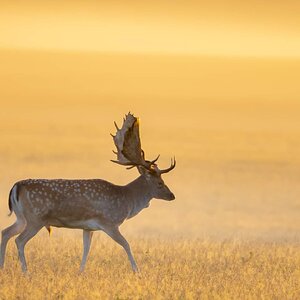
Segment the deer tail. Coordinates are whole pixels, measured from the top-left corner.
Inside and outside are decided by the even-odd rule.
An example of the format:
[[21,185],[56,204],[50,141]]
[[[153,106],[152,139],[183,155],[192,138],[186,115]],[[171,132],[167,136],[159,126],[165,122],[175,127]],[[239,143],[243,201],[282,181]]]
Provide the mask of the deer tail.
[[15,203],[19,200],[17,199],[18,197],[18,189],[17,191],[18,187],[17,184],[15,184],[10,191],[9,196],[8,203],[10,214],[9,212],[8,216],[11,216],[13,212],[13,203]]

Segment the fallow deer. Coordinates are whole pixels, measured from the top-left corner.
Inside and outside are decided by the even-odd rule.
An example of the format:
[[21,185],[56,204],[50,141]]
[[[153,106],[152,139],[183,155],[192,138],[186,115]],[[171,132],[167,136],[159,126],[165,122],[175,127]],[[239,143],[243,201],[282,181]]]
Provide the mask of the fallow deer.
[[15,240],[23,272],[28,271],[24,252],[24,248],[27,242],[38,233],[41,228],[46,227],[50,232],[51,226],[58,227],[83,229],[83,254],[80,267],[80,271],[84,270],[91,243],[93,232],[97,230],[103,231],[124,248],[129,259],[133,271],[137,272],[138,268],[130,249],[129,244],[119,231],[119,227],[125,220],[133,217],[149,205],[150,200],[154,198],[166,200],[174,200],[175,196],[165,184],[161,175],[170,171],[175,167],[176,161],[171,160],[171,167],[160,171],[156,163],[159,157],[151,161],[145,159],[144,151],[142,151],[139,130],[139,120],[130,113],[124,119],[123,125],[120,130],[115,123],[117,130],[116,134],[113,138],[117,151],[117,160],[111,160],[130,169],[136,167],[141,176],[123,187],[100,179],[74,180],[60,179],[27,179],[15,183],[10,192],[9,201],[10,216],[14,211],[17,219],[15,223],[2,231],[0,262],[0,267],[4,266],[6,248],[8,240],[14,236],[19,235]]

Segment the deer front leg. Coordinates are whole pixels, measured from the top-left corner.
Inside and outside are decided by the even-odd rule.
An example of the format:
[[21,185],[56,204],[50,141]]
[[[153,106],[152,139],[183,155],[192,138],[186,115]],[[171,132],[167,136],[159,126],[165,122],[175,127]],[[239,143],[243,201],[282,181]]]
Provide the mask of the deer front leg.
[[131,252],[130,247],[128,243],[124,237],[121,234],[118,228],[106,228],[104,231],[115,241],[124,248],[128,256],[133,272],[139,272],[137,265]]
[[84,230],[83,231],[83,246],[84,246],[82,259],[80,267],[80,272],[83,272],[84,270],[88,255],[90,249],[91,241],[93,233],[92,231]]

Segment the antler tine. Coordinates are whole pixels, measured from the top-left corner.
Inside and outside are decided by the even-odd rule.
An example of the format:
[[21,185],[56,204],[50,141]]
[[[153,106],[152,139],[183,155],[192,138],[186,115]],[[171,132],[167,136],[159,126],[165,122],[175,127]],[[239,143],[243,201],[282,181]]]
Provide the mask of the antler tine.
[[114,124],[117,130],[120,130],[116,122],[114,120]]
[[160,153],[155,159],[151,161],[151,164],[153,164],[159,159],[160,155]]
[[141,149],[141,154],[144,161],[145,159],[145,153],[143,149]]
[[128,167],[125,169],[129,170],[137,166],[135,165],[133,165]]
[[112,160],[110,161],[120,165],[133,167],[136,165],[134,165],[130,162],[126,163],[128,162],[121,162],[116,160]]
[[159,170],[159,173],[162,174],[170,172],[171,170],[175,168],[176,164],[176,160],[174,156],[174,162],[172,158],[171,159],[171,166],[169,168],[161,170]]

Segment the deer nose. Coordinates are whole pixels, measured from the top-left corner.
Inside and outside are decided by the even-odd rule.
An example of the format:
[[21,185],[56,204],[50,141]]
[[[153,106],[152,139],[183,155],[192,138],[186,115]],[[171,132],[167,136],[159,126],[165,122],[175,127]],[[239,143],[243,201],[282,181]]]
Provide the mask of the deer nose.
[[170,195],[170,201],[175,199],[175,196],[172,192]]

